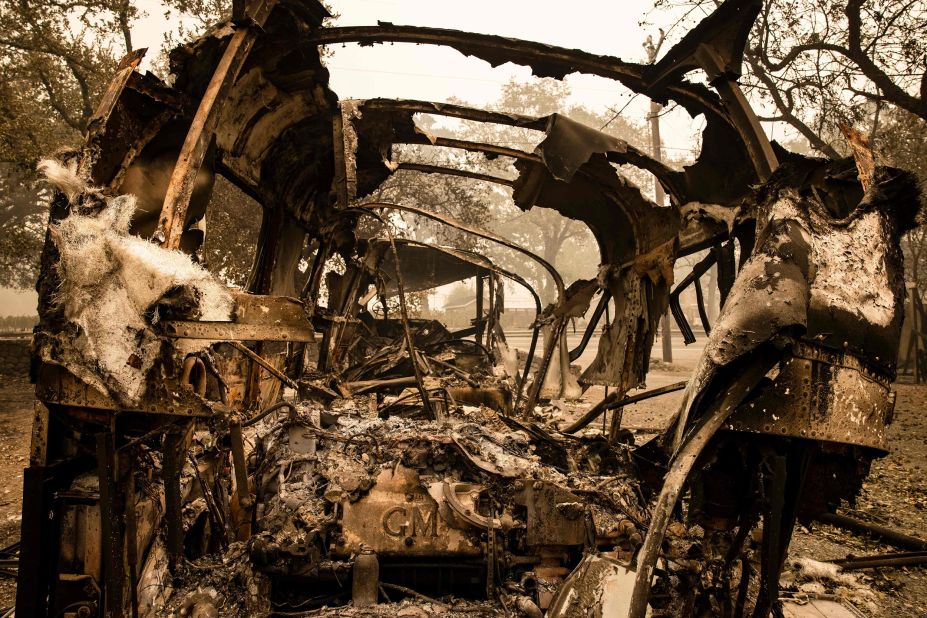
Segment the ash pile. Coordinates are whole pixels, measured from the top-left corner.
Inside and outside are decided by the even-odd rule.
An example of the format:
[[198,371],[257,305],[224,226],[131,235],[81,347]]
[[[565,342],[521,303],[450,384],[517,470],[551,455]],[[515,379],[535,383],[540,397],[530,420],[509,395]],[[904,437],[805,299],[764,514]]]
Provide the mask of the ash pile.
[[[210,557],[184,560],[157,615],[183,615],[194,610],[227,615],[315,610],[321,615],[434,615],[540,615],[554,604],[566,578],[580,565],[593,560],[634,579],[625,566],[640,545],[647,515],[644,496],[627,444],[610,444],[603,438],[554,435],[539,424],[514,420],[486,407],[453,406],[432,421],[372,413],[362,397],[327,409],[312,403],[282,406],[245,430],[254,495],[254,518],[229,525],[221,536],[247,538]],[[200,497],[187,504],[185,547],[209,547],[216,532],[193,523],[209,516],[208,502]],[[395,409],[388,397],[381,409]],[[576,601],[560,600],[565,610]]]

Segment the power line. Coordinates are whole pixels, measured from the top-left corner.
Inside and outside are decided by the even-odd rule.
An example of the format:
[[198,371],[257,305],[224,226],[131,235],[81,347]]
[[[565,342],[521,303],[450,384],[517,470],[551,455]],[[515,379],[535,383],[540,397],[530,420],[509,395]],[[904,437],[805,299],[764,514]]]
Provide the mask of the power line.
[[599,128],[600,131],[604,129],[622,114],[627,107],[637,98],[638,94],[639,93],[635,93],[621,109],[605,123]]

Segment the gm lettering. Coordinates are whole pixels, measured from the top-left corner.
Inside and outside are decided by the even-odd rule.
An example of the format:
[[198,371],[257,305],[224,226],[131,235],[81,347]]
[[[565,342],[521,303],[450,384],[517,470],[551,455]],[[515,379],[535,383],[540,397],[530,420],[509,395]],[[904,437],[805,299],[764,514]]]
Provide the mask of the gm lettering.
[[388,535],[396,538],[419,537],[437,538],[437,506],[415,505],[400,505],[391,508],[384,513],[381,521],[384,532]]

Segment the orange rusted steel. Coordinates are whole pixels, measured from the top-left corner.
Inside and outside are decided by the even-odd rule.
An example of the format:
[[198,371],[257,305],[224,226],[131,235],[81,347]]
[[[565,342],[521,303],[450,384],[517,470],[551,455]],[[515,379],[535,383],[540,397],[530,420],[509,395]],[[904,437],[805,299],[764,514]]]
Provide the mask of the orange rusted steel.
[[229,42],[216,68],[197,109],[178,158],[168,186],[159,220],[159,232],[162,246],[169,249],[179,248],[189,202],[193,192],[196,177],[203,162],[218,121],[227,94],[249,54],[258,35],[259,28],[264,24],[276,4],[277,0],[256,0],[248,12],[253,23],[250,27],[239,26]]

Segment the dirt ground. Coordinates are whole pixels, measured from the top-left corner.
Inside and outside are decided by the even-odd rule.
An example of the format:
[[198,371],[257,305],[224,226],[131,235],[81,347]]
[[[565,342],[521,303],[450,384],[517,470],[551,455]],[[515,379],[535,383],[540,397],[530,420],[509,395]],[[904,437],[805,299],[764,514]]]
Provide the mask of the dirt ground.
[[[27,465],[34,405],[34,387],[23,377],[0,376],[0,481],[0,548],[6,547],[19,540],[20,532],[23,474],[23,470]],[[0,607],[5,608],[12,606],[15,600],[15,580],[0,572]]]
[[[927,385],[898,384],[895,419],[889,430],[893,453],[873,465],[871,474],[855,507],[842,510],[844,514],[895,528],[910,535],[927,539]],[[27,461],[33,406],[33,388],[25,378],[0,376],[0,478],[4,479],[0,492],[0,548],[19,540],[22,482],[22,471]],[[924,618],[927,614],[927,567],[874,569],[860,572],[862,582],[874,591],[873,605],[860,607],[867,615],[900,618]],[[898,551],[870,539],[850,534],[827,525],[817,524],[811,531],[800,527],[796,531],[789,558],[803,556],[823,560],[842,558],[849,554],[859,555]],[[651,432],[664,425],[681,397],[681,391],[628,407],[622,420],[625,427]],[[688,366],[668,366],[652,372],[648,378],[648,389],[687,379]],[[12,606],[15,595],[15,581],[0,575],[0,608]],[[591,389],[586,395],[587,402],[580,409],[603,395],[602,389]]]
[[[887,526],[909,535],[927,540],[927,385],[894,384],[897,395],[894,420],[888,432],[892,453],[874,463],[855,506],[847,505],[838,512],[858,519]],[[872,569],[856,572],[863,588],[869,588],[873,594],[864,604],[854,595],[843,596],[865,615],[876,617],[889,616],[896,618],[927,618],[927,567]],[[824,524],[816,523],[811,530],[797,525],[790,548],[789,561],[802,558],[824,561],[845,558],[850,554],[857,556],[904,551]],[[641,435],[640,441],[665,426],[681,401],[682,390],[626,407],[621,424]],[[686,380],[692,367],[685,362],[674,365],[661,365],[649,372],[646,388],[651,389]],[[603,388],[597,387],[586,392],[585,405],[598,400],[604,395]],[[578,416],[582,406],[567,410],[568,417]]]
[[[862,520],[887,526],[912,536],[927,538],[927,413],[927,385],[895,384],[897,395],[894,420],[888,431],[892,454],[873,463],[871,471],[855,506],[842,509],[841,513]],[[922,567],[872,569],[860,572],[863,582],[871,587],[876,594],[876,611],[863,607],[859,608],[874,616],[927,618],[927,567]],[[822,561],[844,558],[849,554],[858,556],[903,551],[865,537],[848,533],[828,525],[816,524],[811,531],[798,526],[790,550],[790,557],[802,555]]]

